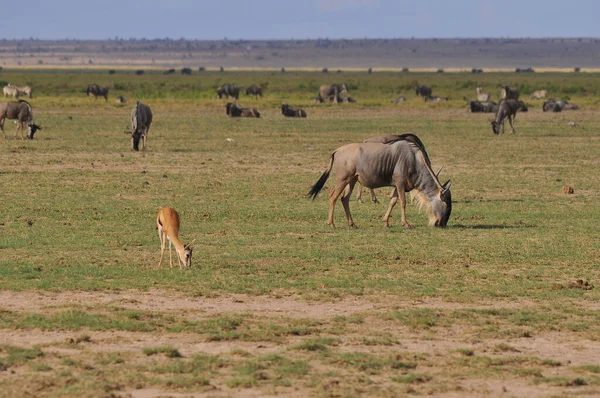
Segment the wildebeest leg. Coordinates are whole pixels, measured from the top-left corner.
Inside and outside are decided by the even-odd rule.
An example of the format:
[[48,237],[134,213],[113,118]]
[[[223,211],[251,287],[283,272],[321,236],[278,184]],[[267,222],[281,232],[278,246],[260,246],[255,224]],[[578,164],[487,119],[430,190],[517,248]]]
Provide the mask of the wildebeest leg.
[[344,179],[342,180],[338,180],[334,189],[330,194],[329,201],[329,213],[327,222],[331,227],[335,227],[334,222],[334,210],[335,204],[337,200],[341,193],[345,191],[347,186],[349,183],[349,179]]
[[392,209],[400,198],[401,212],[401,222],[404,227],[408,229],[413,229],[412,225],[407,222],[406,217],[405,211],[406,205],[406,198],[404,190],[397,186],[393,191],[389,206],[383,220],[386,227],[389,227],[389,219]]
[[349,227],[356,228],[357,228],[351,216],[349,205],[350,200],[352,191],[357,181],[358,177],[355,176],[352,180],[348,183],[346,191],[344,195],[341,200],[343,205],[348,222]]
[[398,199],[397,193],[395,189],[393,191],[390,199],[390,203],[386,212],[383,218],[384,223],[385,227],[389,227],[389,218],[391,214],[391,212],[394,206],[395,206]]
[[511,134],[517,133],[516,132],[514,128],[513,121],[513,116],[509,116],[508,118],[510,126],[511,126]]

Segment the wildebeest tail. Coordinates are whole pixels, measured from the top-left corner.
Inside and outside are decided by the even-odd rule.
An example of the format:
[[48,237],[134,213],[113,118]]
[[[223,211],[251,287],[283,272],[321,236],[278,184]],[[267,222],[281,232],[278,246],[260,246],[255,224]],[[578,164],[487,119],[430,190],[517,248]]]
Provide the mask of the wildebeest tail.
[[323,173],[319,179],[313,186],[309,192],[308,194],[309,198],[315,199],[324,186],[327,180],[328,179],[332,169],[334,160],[335,152],[331,154],[331,157],[330,164],[327,170]]
[[137,131],[135,132],[134,132],[132,136],[133,142],[133,148],[135,151],[139,151],[139,145],[141,138],[141,133],[140,135]]

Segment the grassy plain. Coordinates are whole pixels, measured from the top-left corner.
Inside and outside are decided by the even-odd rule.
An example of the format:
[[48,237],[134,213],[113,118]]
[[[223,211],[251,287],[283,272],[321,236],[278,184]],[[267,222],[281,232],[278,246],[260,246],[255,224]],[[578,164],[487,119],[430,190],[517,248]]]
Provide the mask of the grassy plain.
[[[4,124],[10,139],[0,142],[0,282],[3,306],[0,322],[0,396],[28,393],[38,396],[105,395],[155,396],[172,393],[224,396],[282,395],[299,396],[378,396],[429,394],[444,396],[527,395],[593,396],[600,393],[600,310],[598,293],[600,246],[598,199],[600,74],[509,74],[357,73],[345,74],[248,72],[183,75],[47,71],[1,72],[0,81],[32,85],[35,120],[44,127],[33,141],[14,140],[12,122]],[[341,145],[375,135],[415,132],[426,145],[435,170],[443,164],[442,180],[452,178],[453,213],[447,230],[428,228],[426,215],[409,205],[407,218],[417,229],[403,230],[396,210],[388,230],[381,225],[389,189],[377,189],[380,204],[350,202],[358,230],[346,229],[341,204],[336,209],[337,230],[326,226],[327,193],[310,202],[305,194],[327,166],[329,154]],[[530,112],[516,116],[517,135],[493,136],[487,115],[466,113],[464,96],[472,98],[478,85],[496,96],[503,84],[517,85],[524,95],[545,87],[552,95],[581,105],[580,111],[551,114],[541,112],[541,101],[528,101]],[[154,217],[160,206],[173,206],[182,214],[182,239],[197,241],[191,270],[157,269],[159,249]],[[242,104],[260,108],[262,119],[227,119],[223,100],[216,100],[213,89],[226,82],[266,85],[264,99],[241,98]],[[125,131],[135,98],[151,105],[154,115],[147,153],[132,152]],[[357,105],[315,105],[310,102],[321,84],[346,81]],[[445,104],[424,104],[411,90],[416,82],[431,84],[436,95],[451,97]],[[283,101],[306,108],[308,119],[284,119],[277,108]],[[92,82],[111,86],[110,101],[85,97],[85,87]],[[113,102],[117,94],[131,100],[124,106]],[[561,186],[573,186],[575,194],[564,194]],[[577,121],[582,128],[569,128],[568,121]],[[391,104],[401,94],[409,101]]]

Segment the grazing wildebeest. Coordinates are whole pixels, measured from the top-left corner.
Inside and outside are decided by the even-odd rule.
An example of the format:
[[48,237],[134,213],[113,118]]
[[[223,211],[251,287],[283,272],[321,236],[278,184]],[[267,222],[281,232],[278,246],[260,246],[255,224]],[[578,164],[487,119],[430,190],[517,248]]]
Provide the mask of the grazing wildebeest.
[[329,101],[332,102],[338,102],[341,93],[349,91],[347,84],[343,83],[344,84],[321,85],[319,89],[318,96],[321,100],[321,102]]
[[545,99],[547,94],[547,90],[537,90],[532,93],[531,94],[529,97],[530,100],[537,99]]
[[116,99],[116,103],[118,104],[122,104],[127,102],[127,99],[126,98],[122,96],[118,96]]
[[581,68],[579,67],[575,67],[574,70],[574,72],[579,73],[581,70]]
[[517,73],[533,73],[535,72],[533,68],[529,67],[527,68],[516,68],[515,71]]
[[322,71],[322,73],[328,73],[328,68],[323,68]]
[[109,87],[100,87],[98,84],[94,83],[87,87],[86,93],[88,96],[93,95],[96,99],[100,96],[104,97],[107,102],[108,98]]
[[113,69],[109,69],[108,72],[109,76],[110,75],[116,74],[116,70]]
[[181,69],[181,74],[190,75],[192,74],[192,72],[191,68],[187,67]]
[[445,102],[449,99],[447,97],[431,96],[424,96],[424,102],[435,103],[441,102]]
[[199,67],[199,72],[204,72],[205,71],[205,67]]
[[33,139],[36,131],[41,130],[41,126],[36,125],[33,120],[33,114],[31,105],[26,100],[20,100],[17,102],[8,102],[0,103],[0,129],[2,131],[6,140],[6,134],[3,128],[5,119],[13,120],[17,120],[17,128],[15,132],[15,139],[20,129],[21,133],[21,139],[24,139],[23,133],[26,126],[27,126],[27,138]]
[[444,73],[444,69],[441,68],[437,70],[436,73]]
[[142,75],[146,72],[143,70],[137,70],[136,69],[135,74],[139,76],[140,75]]
[[407,228],[413,228],[406,220],[405,208],[406,204],[405,193],[415,190],[417,200],[428,207],[430,224],[439,227],[446,227],[452,208],[450,185],[449,181],[442,185],[433,171],[427,154],[421,141],[415,135],[407,134],[387,143],[355,143],[342,146],[332,153],[329,167],[307,194],[314,199],[322,189],[334,167],[337,177],[336,185],[329,197],[329,209],[328,224],[334,227],[334,207],[339,196],[344,192],[342,200],[349,226],[356,227],[350,213],[349,202],[352,191],[357,182],[370,189],[388,186],[395,188],[386,213],[383,218],[386,227],[389,226],[389,216],[399,198],[401,206],[401,224]]
[[409,68],[405,67],[403,67],[402,70],[402,72],[409,72]]
[[543,107],[544,112],[550,111],[555,112],[560,112],[564,110],[577,110],[580,108],[575,104],[571,104],[566,101],[562,100],[557,100],[551,97],[548,101],[544,102]]
[[483,92],[481,87],[476,87],[477,96],[477,100],[481,102],[485,102],[490,101],[491,97],[490,93],[488,92]]
[[150,126],[152,122],[152,113],[150,107],[137,100],[131,114],[131,126],[132,146],[134,151],[139,151],[140,140],[142,143],[142,150],[146,149],[147,138]]
[[483,73],[483,69],[479,68],[472,68],[471,73],[474,74],[479,74]]
[[518,100],[519,98],[519,91],[517,88],[513,87],[505,86],[502,90],[500,95],[501,99],[511,99]]
[[291,107],[287,104],[283,104],[281,108],[282,112],[282,114],[286,117],[304,117],[304,119],[307,115],[305,111],[303,109],[299,108],[295,108]]
[[432,92],[432,91],[431,87],[424,85],[420,85],[415,87],[415,91],[417,96],[426,97],[431,96]]
[[[511,127],[511,133],[515,133],[513,121],[516,116],[517,111],[520,109],[521,105],[517,100],[512,99],[508,99],[500,102],[498,111],[497,112],[495,120],[491,120],[492,129],[494,134],[504,133],[504,125],[505,119],[508,119],[509,123]],[[502,129],[500,132],[499,126],[502,125]]]
[[219,69],[220,72],[224,72],[224,67],[222,66],[220,66]]
[[253,86],[247,87],[245,92],[247,96],[252,95],[253,95],[256,97],[254,98],[258,98],[258,96],[262,97],[263,95],[263,88],[255,84],[251,85]]
[[285,73],[286,72],[285,67],[282,67],[281,69],[281,73]]
[[223,85],[217,89],[217,94],[218,98],[223,98],[221,97],[225,96],[229,98],[239,99],[239,88],[232,84],[225,84]]
[[481,101],[469,101],[468,106],[468,110],[473,113],[489,113],[493,112],[493,108],[497,105],[495,102],[491,101],[479,102]]
[[226,114],[232,117],[251,117],[260,118],[260,113],[254,108],[243,108],[238,104],[230,103],[226,103]]
[[368,68],[368,74],[372,74],[372,68]]

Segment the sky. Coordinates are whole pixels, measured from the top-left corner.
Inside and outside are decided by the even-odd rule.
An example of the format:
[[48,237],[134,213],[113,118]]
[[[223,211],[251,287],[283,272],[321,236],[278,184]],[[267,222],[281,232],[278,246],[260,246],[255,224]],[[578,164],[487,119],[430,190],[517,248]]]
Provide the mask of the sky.
[[225,38],[232,40],[343,38],[392,38],[521,37],[600,37],[600,1],[594,0],[397,0],[126,0],[28,0],[26,7],[12,7],[9,12],[0,12],[0,39],[18,39],[22,38],[55,39],[162,38],[180,39],[221,40]]

